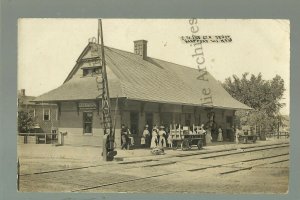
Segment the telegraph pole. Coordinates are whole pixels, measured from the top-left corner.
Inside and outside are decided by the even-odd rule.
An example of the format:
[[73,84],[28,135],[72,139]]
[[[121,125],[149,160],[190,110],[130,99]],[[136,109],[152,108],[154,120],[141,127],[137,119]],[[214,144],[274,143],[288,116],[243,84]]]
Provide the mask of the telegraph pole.
[[108,85],[108,82],[106,68],[104,46],[103,36],[102,23],[101,19],[99,19],[98,22],[98,46],[99,44],[100,46],[99,41],[101,37],[101,55],[102,67],[99,71],[99,75],[102,75],[102,103],[103,125],[104,134],[103,137],[103,160],[106,161],[112,161],[114,157],[117,153],[114,149],[114,139],[115,135],[114,130],[112,126],[111,107],[110,100]]

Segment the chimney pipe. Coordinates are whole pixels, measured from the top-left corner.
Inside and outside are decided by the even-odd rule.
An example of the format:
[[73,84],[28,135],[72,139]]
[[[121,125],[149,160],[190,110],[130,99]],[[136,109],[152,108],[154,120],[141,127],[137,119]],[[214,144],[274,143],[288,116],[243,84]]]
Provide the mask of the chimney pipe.
[[147,41],[145,40],[136,40],[138,41],[134,41],[134,53],[142,57],[142,59],[148,58],[147,57]]
[[21,89],[21,96],[25,96],[25,89]]

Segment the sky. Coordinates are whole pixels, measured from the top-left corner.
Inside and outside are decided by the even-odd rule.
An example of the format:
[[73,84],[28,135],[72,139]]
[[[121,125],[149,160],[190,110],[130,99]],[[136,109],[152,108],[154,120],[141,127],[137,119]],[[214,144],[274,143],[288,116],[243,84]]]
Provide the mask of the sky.
[[[263,78],[269,80],[278,74],[285,80],[285,90],[283,102],[287,105],[281,110],[281,114],[289,114],[290,104],[290,24],[288,20],[266,19],[262,20],[214,19],[198,19],[196,26],[200,27],[196,35],[231,35],[232,43],[213,43],[203,44],[203,51],[207,70],[218,80],[223,82],[225,78],[230,77],[234,74],[240,77],[245,71],[255,75],[262,73]],[[98,19],[33,19],[27,18],[18,20],[18,89],[26,89],[26,95],[37,96],[56,88],[62,84],[76,63],[77,59],[88,43],[89,38],[97,37]],[[148,41],[148,56],[195,68],[197,68],[195,60],[192,56],[194,52],[194,47],[181,41],[179,37],[192,35],[189,19],[102,19],[103,29],[104,45],[127,51],[133,52],[133,41],[143,39]]]

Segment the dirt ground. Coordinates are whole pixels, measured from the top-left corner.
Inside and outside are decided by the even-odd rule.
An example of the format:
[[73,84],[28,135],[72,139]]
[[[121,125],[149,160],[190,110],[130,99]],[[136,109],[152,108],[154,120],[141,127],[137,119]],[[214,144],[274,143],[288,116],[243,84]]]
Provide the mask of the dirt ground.
[[266,141],[258,141],[254,144],[221,144],[208,146],[201,150],[186,151],[166,149],[166,155],[153,156],[149,149],[119,150],[116,161],[108,162],[102,161],[101,148],[91,147],[82,147],[42,145],[26,144],[18,145],[18,153],[20,164],[20,191],[29,192],[43,191],[48,192],[94,192],[165,193],[175,192],[184,193],[221,193],[232,194],[241,193],[245,194],[280,193],[286,193],[288,189],[289,169],[289,151],[288,140],[270,139]]

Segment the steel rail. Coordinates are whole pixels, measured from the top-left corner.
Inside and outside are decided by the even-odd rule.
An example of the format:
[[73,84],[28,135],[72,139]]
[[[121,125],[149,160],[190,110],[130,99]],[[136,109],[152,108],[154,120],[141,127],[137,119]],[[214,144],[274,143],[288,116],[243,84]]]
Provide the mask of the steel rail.
[[[73,190],[70,192],[76,192],[85,191],[108,186],[117,185],[119,184],[132,182],[142,180],[154,178],[158,177],[171,175],[180,173],[188,171],[191,172],[199,171],[200,169],[199,167],[199,170],[194,169],[186,170],[182,170],[174,172],[171,172],[160,174],[150,176],[134,178],[125,180],[116,181],[109,183],[102,184],[90,187],[87,187],[79,189]],[[253,166],[236,169],[224,172],[218,173],[221,175],[233,173],[246,170],[250,170],[257,166],[262,165],[264,164],[258,164],[260,165],[255,165]],[[224,164],[217,165],[201,168],[201,170],[213,168],[222,167],[225,165],[226,165],[230,164],[228,163]],[[231,164],[241,162],[243,161],[238,161],[236,162],[230,163]],[[276,161],[277,162],[283,162],[287,160],[285,159],[286,160]],[[266,164],[273,164],[271,163],[263,163]],[[278,155],[278,157],[281,156],[283,155]]]
[[[104,164],[93,165],[80,167],[76,167],[63,169],[52,170],[46,171],[37,172],[24,174],[20,174],[20,176],[25,176],[42,174],[59,172],[66,171],[78,170],[92,168],[105,166],[110,165],[112,165],[112,163],[102,163]],[[255,151],[264,150],[268,150],[276,148],[279,148],[286,147],[290,145],[284,145],[284,146],[280,143],[281,144],[276,144],[272,145],[275,147],[271,148],[272,147],[256,149],[248,151],[236,152],[224,154],[213,156],[201,158],[198,159],[205,159],[218,157],[222,157],[222,155],[226,156],[230,155],[241,154]],[[133,164],[142,163],[146,163],[154,161],[159,161],[163,159],[170,158],[174,158],[178,157],[178,155],[174,155],[176,156],[171,156],[165,157],[158,159],[150,159],[133,161],[129,161],[117,163],[118,164],[122,165]],[[214,151],[204,152],[201,154],[193,154],[193,156],[195,156],[205,154],[210,154],[222,152],[232,151],[232,150],[236,151],[236,149],[229,150],[227,149],[225,150],[220,150]],[[194,160],[194,158],[189,158],[189,159],[174,161],[172,161],[172,164],[182,161]],[[147,167],[147,165],[143,166],[138,166],[135,168],[143,167]],[[155,166],[155,165],[159,166],[161,164],[150,164]],[[256,147],[252,147],[248,149],[255,148]],[[271,145],[266,145],[269,146],[272,146]],[[278,145],[282,145],[280,146],[278,147]],[[179,156],[181,157],[183,157],[184,156]],[[258,146],[261,147],[263,146]]]
[[[195,172],[201,170],[210,169],[212,168],[223,167],[227,165],[232,164],[244,162],[248,162],[260,160],[264,160],[282,156],[285,156],[289,154],[287,153],[283,154],[282,154],[265,157],[258,158],[254,159],[250,159],[221,164],[204,167],[195,169],[188,169],[172,172],[165,173],[161,174],[143,177],[133,178],[125,180],[111,182],[111,183],[100,184],[100,185],[89,187],[84,188],[71,191],[72,192],[76,192],[85,191],[98,188],[115,185],[125,183],[148,179],[164,176],[166,176],[176,174],[184,172]],[[257,166],[268,164],[272,164],[274,163],[287,161],[287,158],[283,160],[277,161],[269,163],[257,164],[252,166],[246,167],[244,167],[228,171],[219,173],[221,175],[233,173],[245,170],[250,170]],[[162,163],[161,165],[173,164],[177,162],[170,162],[168,163]],[[159,165],[150,165],[153,166],[161,166]]]

